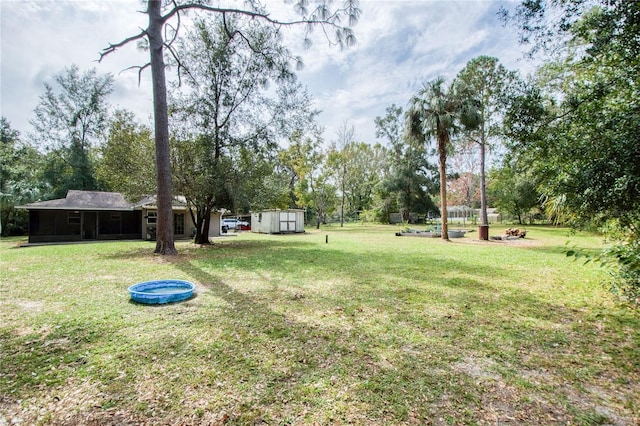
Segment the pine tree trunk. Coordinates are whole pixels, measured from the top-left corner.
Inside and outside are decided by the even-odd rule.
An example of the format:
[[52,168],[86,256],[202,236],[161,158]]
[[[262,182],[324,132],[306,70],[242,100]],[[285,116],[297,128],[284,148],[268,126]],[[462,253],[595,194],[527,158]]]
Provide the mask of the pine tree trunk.
[[[346,169],[346,165],[343,164],[342,177],[341,189],[342,193],[341,202],[340,226],[343,227],[344,225],[344,218],[345,196],[345,191]],[[341,160],[344,161],[344,159]]]
[[449,142],[449,137],[447,133],[443,134],[439,132],[438,135],[439,170],[440,178],[441,211],[441,223],[442,221],[441,238],[444,240],[449,241],[448,232],[447,201],[446,186],[447,181],[446,172],[446,154],[447,146]]
[[485,175],[486,159],[485,144],[481,142],[480,147],[480,173],[481,207],[481,226],[488,226],[487,204],[486,197],[486,182]]
[[163,44],[162,31],[163,21],[161,13],[162,2],[158,0],[150,0],[148,4],[149,26],[147,32],[150,48],[151,71],[152,75],[154,112],[157,186],[157,240],[156,247],[154,252],[163,255],[173,255],[178,254],[174,243],[172,201],[172,184],[170,160],[167,97],[164,60],[163,55]]

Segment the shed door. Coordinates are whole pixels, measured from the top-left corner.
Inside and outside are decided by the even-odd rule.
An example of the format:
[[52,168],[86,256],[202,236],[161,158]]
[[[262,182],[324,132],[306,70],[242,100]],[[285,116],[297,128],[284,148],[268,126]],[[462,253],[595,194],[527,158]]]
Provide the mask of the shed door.
[[295,227],[296,223],[295,218],[295,213],[291,212],[280,212],[280,232],[295,232]]

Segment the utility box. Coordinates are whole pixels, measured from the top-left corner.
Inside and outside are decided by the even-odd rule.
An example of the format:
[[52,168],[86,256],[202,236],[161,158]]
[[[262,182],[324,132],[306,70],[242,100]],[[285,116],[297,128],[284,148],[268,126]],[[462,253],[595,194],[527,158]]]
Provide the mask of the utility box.
[[272,210],[266,210],[259,212],[251,212],[251,231],[258,233],[278,234],[291,233],[305,233],[304,224],[305,210],[299,209],[289,209],[285,210],[276,209]]

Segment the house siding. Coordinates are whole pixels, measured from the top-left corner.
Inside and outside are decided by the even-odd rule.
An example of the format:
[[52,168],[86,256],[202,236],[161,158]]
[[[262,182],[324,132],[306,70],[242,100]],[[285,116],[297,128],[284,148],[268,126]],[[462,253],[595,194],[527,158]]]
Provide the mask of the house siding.
[[[174,209],[174,239],[190,239],[194,237],[196,228],[188,209]],[[141,220],[142,238],[145,239],[152,239],[153,231],[157,224],[149,222],[149,216],[156,213],[158,209],[154,208],[142,208]],[[209,237],[220,237],[220,231],[221,213],[216,211],[211,213],[209,232]],[[177,220],[176,215],[183,215],[184,219],[184,226],[180,233],[175,231],[180,231],[176,225]]]

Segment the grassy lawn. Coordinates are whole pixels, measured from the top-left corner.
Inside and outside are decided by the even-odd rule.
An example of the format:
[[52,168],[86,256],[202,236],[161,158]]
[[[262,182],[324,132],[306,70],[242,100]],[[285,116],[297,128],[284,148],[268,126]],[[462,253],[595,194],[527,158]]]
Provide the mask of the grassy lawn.
[[[397,424],[518,424],[627,425],[640,423],[640,314],[616,304],[602,283],[608,276],[596,266],[573,261],[563,253],[566,241],[586,249],[597,249],[601,243],[598,237],[545,227],[528,228],[527,239],[513,242],[477,242],[475,233],[446,244],[437,239],[395,237],[398,227],[355,225],[312,230],[303,235],[273,236],[245,233],[220,239],[208,248],[178,242],[179,256],[167,259],[152,254],[152,242],[121,242],[16,248],[18,239],[2,239],[0,251],[0,426],[17,420],[25,424]],[[185,302],[161,306],[140,305],[130,302],[126,287],[137,282],[164,278],[187,279],[197,284],[197,296]]]

